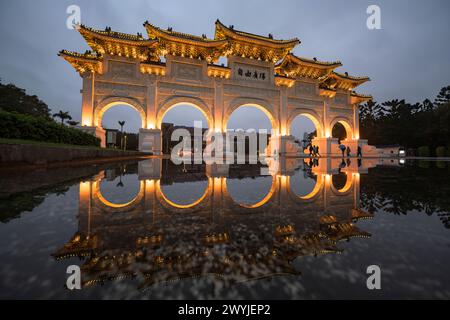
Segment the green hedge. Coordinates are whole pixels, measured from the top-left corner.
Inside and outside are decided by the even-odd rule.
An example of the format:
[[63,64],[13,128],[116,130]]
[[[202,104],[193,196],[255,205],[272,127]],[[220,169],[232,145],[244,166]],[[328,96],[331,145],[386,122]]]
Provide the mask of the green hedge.
[[15,113],[0,111],[0,137],[10,139],[20,139],[59,143],[78,145],[83,145],[100,146],[100,139],[90,134],[81,131],[77,129],[68,127],[47,119]]
[[442,146],[436,148],[436,156],[439,157],[445,157],[446,155],[446,147]]
[[422,146],[418,148],[417,151],[418,156],[423,157],[429,157],[430,155],[430,150],[428,146]]

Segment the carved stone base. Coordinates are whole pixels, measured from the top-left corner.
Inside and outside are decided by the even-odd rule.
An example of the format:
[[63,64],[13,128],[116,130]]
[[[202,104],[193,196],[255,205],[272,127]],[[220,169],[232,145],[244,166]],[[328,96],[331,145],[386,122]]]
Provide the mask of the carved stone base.
[[144,152],[150,152],[154,154],[155,155],[161,155],[162,153],[162,147],[161,149],[162,141],[162,137],[161,130],[157,129],[145,129],[141,128],[140,130],[139,128],[139,151]]

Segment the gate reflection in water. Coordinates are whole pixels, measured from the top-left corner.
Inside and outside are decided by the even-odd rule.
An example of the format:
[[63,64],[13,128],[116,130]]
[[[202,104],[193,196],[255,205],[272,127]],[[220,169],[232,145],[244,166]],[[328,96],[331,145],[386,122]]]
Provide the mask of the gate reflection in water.
[[[261,165],[203,165],[175,166],[167,160],[149,159],[137,163],[139,192],[126,203],[119,203],[104,196],[99,184],[108,176],[114,178],[114,172],[102,171],[89,180],[79,183],[79,203],[78,230],[69,241],[61,246],[53,255],[58,260],[78,256],[82,258],[82,284],[85,288],[121,278],[137,278],[139,289],[149,288],[154,284],[196,277],[211,276],[224,283],[233,283],[278,276],[298,277],[301,271],[294,267],[293,261],[298,257],[342,253],[338,242],[356,237],[363,238],[372,236],[356,226],[359,219],[373,217],[359,208],[360,184],[360,174],[377,165],[379,160],[374,159],[352,160],[344,163],[339,159],[322,159],[311,162],[301,159],[281,159],[268,165],[271,176],[260,176]],[[206,180],[207,186],[203,191],[193,190],[200,197],[189,204],[164,193],[165,186],[174,186],[178,183],[192,183]],[[271,187],[253,203],[240,203],[231,196],[228,182],[232,180],[241,200],[261,179],[272,179]],[[310,190],[301,194],[295,192],[302,180],[309,180]],[[332,175],[338,175],[342,181],[336,184]],[[184,197],[182,193],[174,197]]]

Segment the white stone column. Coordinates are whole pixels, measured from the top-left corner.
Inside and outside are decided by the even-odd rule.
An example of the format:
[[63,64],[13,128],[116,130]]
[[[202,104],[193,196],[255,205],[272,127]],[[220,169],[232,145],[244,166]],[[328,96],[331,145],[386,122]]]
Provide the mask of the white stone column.
[[[332,139],[331,132],[329,114],[329,98],[324,98],[323,104],[322,115],[323,113],[321,127],[322,125],[321,135],[312,140],[312,144],[319,147],[319,154],[322,156],[331,156],[336,154],[335,150],[337,142],[336,139]],[[319,134],[319,129],[318,132]]]
[[139,151],[143,152],[147,152],[151,153],[155,155],[162,155],[162,134],[160,129],[148,129],[140,128],[139,131]]
[[[146,125],[145,129],[157,129],[157,123],[156,125],[157,117],[157,85],[154,79],[149,79],[146,96]],[[152,77],[154,76],[150,76],[148,77]]]
[[356,140],[360,139],[359,126],[359,105],[357,104],[353,104],[353,139],[357,139]]
[[214,98],[214,104],[212,110],[212,128],[208,129],[213,130],[216,132],[226,132],[226,125],[227,124],[223,123],[224,117],[223,91],[223,83],[221,79],[214,79],[214,89],[215,93]]
[[95,79],[95,73],[91,72],[87,72],[82,75],[82,97],[81,120],[81,126],[94,126],[94,101]]
[[95,86],[95,73],[91,72],[85,72],[82,76],[83,89],[81,90],[82,94],[81,123],[77,128],[85,132],[93,135],[97,137],[101,140],[100,146],[104,148],[106,145],[106,141],[105,130],[101,126],[97,126],[95,122],[94,115],[94,108]]
[[279,119],[279,132],[282,136],[286,136],[288,133],[289,129],[287,128],[288,118],[288,105],[287,88],[282,86],[281,88],[280,86],[280,99],[279,104],[280,102]]
[[139,180],[159,180],[161,177],[162,163],[162,159],[160,158],[154,158],[150,159],[144,160],[138,163],[138,174]]

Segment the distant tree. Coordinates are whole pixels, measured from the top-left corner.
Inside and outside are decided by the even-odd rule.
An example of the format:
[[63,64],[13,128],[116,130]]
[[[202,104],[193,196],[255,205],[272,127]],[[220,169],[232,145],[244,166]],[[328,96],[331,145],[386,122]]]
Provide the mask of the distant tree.
[[427,99],[425,99],[422,104],[422,107],[420,111],[424,111],[429,112],[433,110],[435,106],[431,100]]
[[80,123],[77,121],[76,121],[71,120],[67,121],[67,125],[68,124],[72,126],[76,126]]
[[118,121],[118,125],[119,124],[121,128],[121,132],[123,133],[123,126],[124,126],[126,122],[124,121]]
[[435,100],[435,105],[439,106],[440,105],[445,104],[450,102],[450,86],[446,86],[441,89]]
[[4,84],[0,83],[0,110],[9,112],[13,112],[51,119],[50,114],[50,110],[48,106],[35,95],[31,95],[26,94],[25,90],[21,88],[17,87],[13,84]]
[[120,146],[122,150],[124,147],[124,142],[123,127],[124,126],[126,122],[124,121],[118,121],[119,124],[121,128],[121,133]]
[[369,140],[373,144],[379,144],[379,140],[378,123],[379,119],[383,116],[384,112],[384,108],[374,100],[370,100],[364,104],[360,106],[360,132],[361,136]]
[[69,113],[70,112],[60,110],[58,113],[53,114],[53,118],[60,118],[61,122],[61,124],[63,124],[65,120],[72,120],[72,118]]
[[369,143],[376,145],[389,144],[399,144],[407,148],[417,148],[423,146],[428,146],[433,153],[438,146],[450,146],[450,85],[441,89],[434,103],[429,99],[425,99],[422,103],[409,104],[403,100],[396,99],[384,102],[380,105],[373,101],[370,101],[365,104],[360,106],[360,130],[361,136],[369,140]]
[[317,137],[317,130],[315,130],[309,133],[307,133],[307,139],[310,141]]

